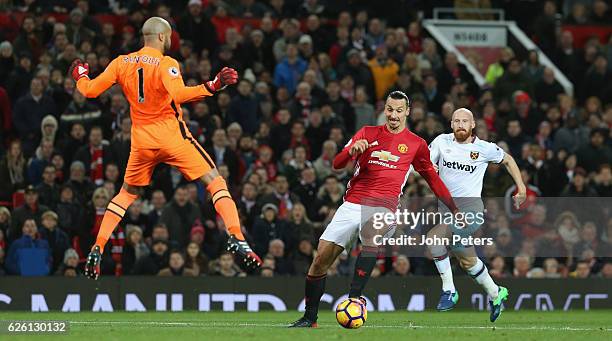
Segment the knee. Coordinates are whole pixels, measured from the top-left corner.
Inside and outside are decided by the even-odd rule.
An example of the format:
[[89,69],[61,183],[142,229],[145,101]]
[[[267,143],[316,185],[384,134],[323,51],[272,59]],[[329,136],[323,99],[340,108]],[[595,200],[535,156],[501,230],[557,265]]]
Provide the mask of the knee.
[[475,266],[477,262],[477,258],[475,257],[461,257],[459,260],[460,266],[465,270],[469,269]]

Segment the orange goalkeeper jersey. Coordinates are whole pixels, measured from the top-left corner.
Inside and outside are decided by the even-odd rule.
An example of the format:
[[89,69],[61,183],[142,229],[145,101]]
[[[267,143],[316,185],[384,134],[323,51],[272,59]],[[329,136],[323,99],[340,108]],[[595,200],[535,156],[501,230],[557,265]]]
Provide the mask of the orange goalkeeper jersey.
[[95,78],[91,80],[86,77],[79,79],[77,83],[77,88],[85,97],[92,98],[97,96],[116,83],[120,84],[129,103],[132,122],[132,147],[147,149],[153,149],[165,146],[173,140],[168,134],[190,134],[184,130],[185,125],[182,119],[181,103],[197,100],[212,95],[203,85],[189,87],[185,85],[181,75],[178,62],[169,56],[165,56],[158,50],[148,47],[143,47],[139,51],[119,56],[110,62],[105,71]]

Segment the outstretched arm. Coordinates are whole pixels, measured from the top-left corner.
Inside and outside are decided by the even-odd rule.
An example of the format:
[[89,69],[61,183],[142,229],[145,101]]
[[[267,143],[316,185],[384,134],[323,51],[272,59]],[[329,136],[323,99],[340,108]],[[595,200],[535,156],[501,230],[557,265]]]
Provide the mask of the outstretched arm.
[[526,187],[523,181],[520,170],[516,162],[512,156],[507,153],[505,153],[502,163],[506,169],[513,179],[517,187],[517,193],[513,197],[516,209],[518,209],[523,202],[525,201],[526,197]]
[[234,69],[225,67],[217,75],[214,80],[195,86],[185,86],[180,72],[178,63],[173,59],[167,59],[161,67],[162,81],[165,88],[173,99],[175,103],[180,104],[201,99],[207,96],[211,96],[216,92],[231,84],[235,84],[238,78],[237,73]]
[[98,96],[116,83],[117,75],[117,59],[113,60],[101,74],[94,79],[89,79],[89,66],[87,63],[83,63],[78,59],[73,62],[71,67],[72,75],[76,82],[76,86],[79,92],[84,96],[88,98],[94,98]]

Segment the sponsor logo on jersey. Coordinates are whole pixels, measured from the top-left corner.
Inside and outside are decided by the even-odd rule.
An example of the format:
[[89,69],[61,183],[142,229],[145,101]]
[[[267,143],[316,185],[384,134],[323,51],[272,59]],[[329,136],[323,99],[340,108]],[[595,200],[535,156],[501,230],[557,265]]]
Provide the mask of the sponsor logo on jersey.
[[408,150],[408,146],[405,144],[399,144],[398,146],[398,150],[400,153],[405,154]]
[[169,74],[174,77],[178,76],[179,74],[179,72],[177,68],[175,67],[170,67],[168,70]]
[[479,152],[475,151],[471,151],[470,154],[471,159],[473,160],[477,160],[479,156]]
[[392,154],[393,153],[383,150],[379,150],[381,151],[376,151],[372,152],[371,156],[377,158],[382,161],[389,162],[387,161],[396,162],[398,161],[400,157]]
[[447,161],[443,159],[442,162],[443,160],[442,166],[451,169],[468,172],[471,174],[472,173],[476,170],[477,166],[473,165],[466,164],[462,164],[458,162],[455,161],[451,162],[447,162]]
[[368,163],[371,164],[376,164],[385,167],[393,169],[397,169],[397,166],[395,165],[390,164],[389,162],[395,162],[399,161],[400,157],[396,155],[393,155],[391,152],[383,150],[378,150],[380,151],[375,151],[371,153],[371,157],[374,158],[378,158],[378,160],[369,160]]

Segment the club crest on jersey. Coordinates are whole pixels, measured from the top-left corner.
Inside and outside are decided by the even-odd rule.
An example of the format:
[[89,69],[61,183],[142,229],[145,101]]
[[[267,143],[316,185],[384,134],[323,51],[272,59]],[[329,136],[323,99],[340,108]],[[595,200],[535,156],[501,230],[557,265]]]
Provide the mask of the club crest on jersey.
[[170,67],[168,70],[169,74],[174,77],[178,76],[179,74],[179,72],[177,68],[175,67]]
[[477,160],[479,156],[479,152],[475,151],[471,151],[470,154],[471,159],[473,160]]
[[371,156],[378,158],[380,161],[389,162],[387,161],[396,162],[398,161],[400,157],[392,154],[393,153],[383,150],[379,150],[381,151],[376,151],[372,152]]
[[400,153],[405,154],[408,150],[408,146],[405,144],[399,144],[398,146],[398,150]]

